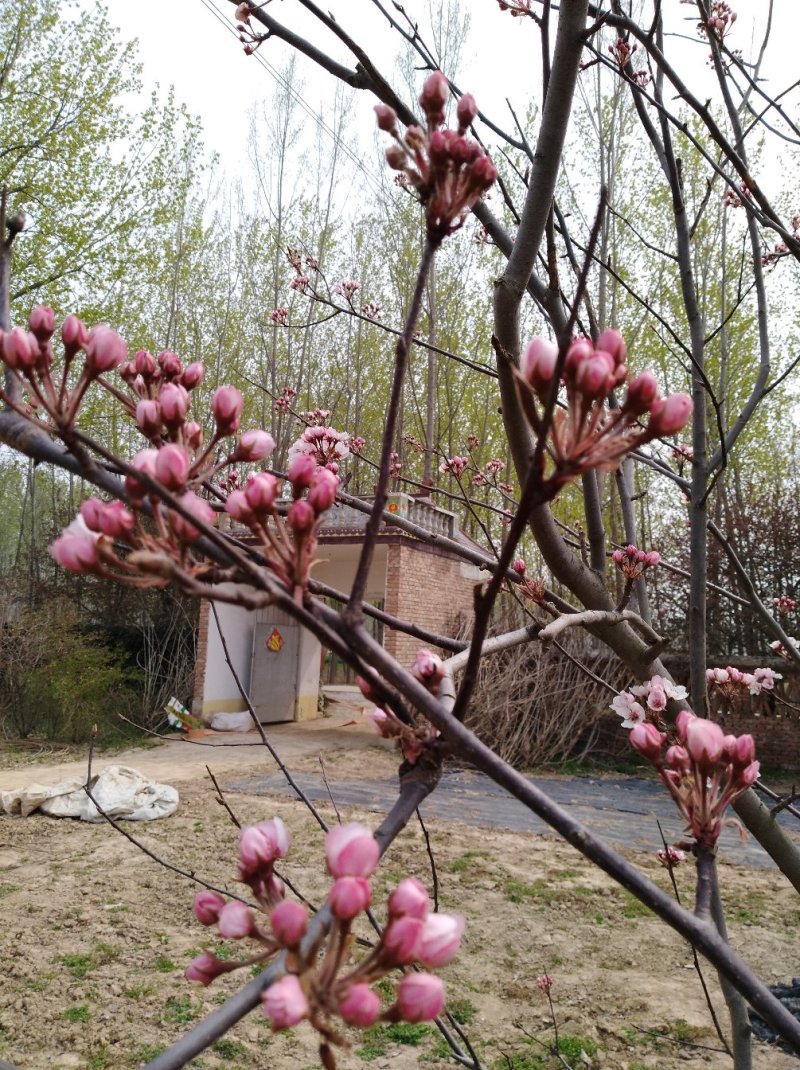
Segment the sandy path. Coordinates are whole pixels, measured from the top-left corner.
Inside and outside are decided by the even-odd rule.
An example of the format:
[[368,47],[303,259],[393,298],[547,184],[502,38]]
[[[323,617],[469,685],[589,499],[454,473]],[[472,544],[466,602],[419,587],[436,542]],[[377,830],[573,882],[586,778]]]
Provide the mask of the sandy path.
[[[257,732],[247,733],[214,733],[200,741],[191,741],[183,737],[170,738],[152,748],[133,748],[110,755],[96,756],[94,764],[95,773],[110,765],[127,765],[158,781],[172,783],[191,781],[206,776],[206,764],[216,774],[253,769],[263,763],[265,769],[274,770],[274,761],[264,749]],[[282,759],[289,761],[330,751],[384,749],[386,745],[366,722],[353,723],[352,715],[344,714],[306,722],[265,726],[270,740]],[[86,773],[86,760],[48,764],[33,764],[13,769],[0,770],[0,790],[14,790],[36,783],[48,785]]]

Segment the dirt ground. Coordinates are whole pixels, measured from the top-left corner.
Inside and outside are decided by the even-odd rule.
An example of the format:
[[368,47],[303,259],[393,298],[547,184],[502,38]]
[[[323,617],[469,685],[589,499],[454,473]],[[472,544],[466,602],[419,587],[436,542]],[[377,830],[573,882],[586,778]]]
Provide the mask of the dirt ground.
[[[687,945],[570,848],[549,837],[501,832],[442,822],[428,823],[437,864],[441,909],[464,913],[468,923],[457,962],[443,971],[451,1008],[490,1070],[543,1070],[560,1065],[542,1047],[553,1042],[552,1018],[535,978],[545,970],[555,978],[552,994],[564,1058],[569,1065],[625,1070],[730,1065],[714,1033]],[[0,888],[2,927],[0,1009],[0,1054],[23,1070],[133,1068],[143,1064],[234,991],[245,977],[234,973],[203,990],[184,981],[184,965],[207,946],[220,950],[192,915],[193,882],[159,866],[110,827],[33,816],[27,819],[0,817]],[[215,798],[203,763],[253,776],[273,767],[263,753],[246,748],[197,748],[200,759],[179,743],[135,754],[130,764],[179,786],[182,805],[169,820],[124,826],[162,858],[233,891],[237,831]],[[770,984],[800,974],[800,904],[790,886],[774,871],[721,866],[732,943]],[[264,1016],[257,1011],[190,1065],[209,1069],[308,1068],[319,1065],[313,1037],[307,1026],[274,1037]],[[284,866],[286,876],[316,903],[324,896],[322,832],[300,803],[233,793],[227,799],[243,823],[281,816],[295,841]],[[429,1026],[380,1026],[361,1034],[351,1030],[352,1048],[339,1056],[339,1066],[409,1069],[420,1064],[448,1065],[440,1035]],[[321,734],[285,757],[292,770],[318,768],[320,748],[335,798],[335,780],[363,774],[394,776],[396,759],[367,736],[335,751]],[[393,884],[408,873],[432,885],[420,827],[410,826],[393,845],[374,883],[378,916]],[[1,771],[0,787],[57,779],[50,765]],[[757,1043],[754,1064],[761,1070],[796,1070],[799,1060]],[[630,856],[664,887],[668,877],[652,858]],[[711,971],[705,970],[713,1000],[724,1020],[724,1006]],[[688,869],[677,874],[685,898],[692,897],[692,874]],[[374,823],[374,816],[348,810],[341,817]],[[228,944],[220,953],[235,956],[239,949]],[[336,820],[331,807],[322,808],[326,820]]]

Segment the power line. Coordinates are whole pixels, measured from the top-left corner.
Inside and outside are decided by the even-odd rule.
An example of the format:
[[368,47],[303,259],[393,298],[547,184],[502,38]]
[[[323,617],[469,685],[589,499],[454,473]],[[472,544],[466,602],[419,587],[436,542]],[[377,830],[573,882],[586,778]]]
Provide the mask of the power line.
[[[379,179],[367,169],[362,161],[309,103],[280,73],[262,54],[259,49],[251,55],[295,101],[320,129],[330,137],[337,146],[364,175],[379,193],[384,193],[384,188]],[[238,34],[234,27],[224,15],[217,8],[211,0],[201,0],[202,5],[238,40]]]

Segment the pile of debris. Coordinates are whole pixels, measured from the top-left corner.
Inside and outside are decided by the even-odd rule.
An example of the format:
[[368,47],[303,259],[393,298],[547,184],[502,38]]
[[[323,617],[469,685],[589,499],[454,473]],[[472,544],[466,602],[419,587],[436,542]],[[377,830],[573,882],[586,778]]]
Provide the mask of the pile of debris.
[[[800,1021],[800,978],[793,978],[791,984],[779,984],[768,986],[770,990],[794,1017]],[[754,1035],[759,1039],[767,1042],[776,1044],[785,1052],[793,1055],[793,1050],[778,1036],[772,1027],[768,1024],[754,1011],[750,1008],[749,1015]]]

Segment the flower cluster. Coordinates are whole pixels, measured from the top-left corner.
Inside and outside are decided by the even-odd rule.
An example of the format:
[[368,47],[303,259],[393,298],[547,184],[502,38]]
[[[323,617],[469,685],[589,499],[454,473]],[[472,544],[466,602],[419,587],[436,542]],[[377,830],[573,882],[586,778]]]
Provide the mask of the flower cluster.
[[535,17],[532,8],[532,0],[498,0],[499,7],[502,12],[508,11],[512,17],[522,17],[526,16]]
[[325,467],[335,474],[339,472],[339,463],[349,455],[349,435],[345,432],[340,432],[330,427],[317,424],[306,428],[289,449],[288,460],[290,467],[296,458],[304,456],[310,457],[318,464]]
[[676,718],[674,741],[650,722],[635,724],[630,733],[630,744],[655,767],[686,822],[686,828],[698,845],[713,849],[722,830],[726,807],[755,782],[759,772],[759,764],[755,759],[754,741],[750,735],[726,735],[716,723],[695,716],[688,711],[682,711]]
[[727,0],[712,0],[709,17],[703,22],[698,23],[698,33],[703,37],[707,29],[720,43],[736,21],[737,17]]
[[[320,466],[314,456],[298,452],[289,464],[287,473],[293,498],[284,517],[279,514],[280,481],[271,473],[263,472],[252,475],[243,490],[232,490],[225,503],[225,511],[232,518],[247,527],[259,538],[270,568],[286,586],[298,593],[307,585],[310,569],[316,554],[318,533],[326,512],[334,504],[340,480],[337,475],[327,467]],[[291,533],[291,538],[287,536],[286,527]]]
[[684,443],[678,443],[671,450],[671,456],[677,465],[681,473],[686,462],[690,464],[694,461],[694,451],[691,445]]
[[[620,333],[607,329],[599,337],[595,346],[586,338],[576,339],[568,348],[560,378],[566,389],[566,408],[554,410],[545,447],[555,466],[553,476],[555,487],[592,468],[614,468],[628,452],[655,438],[674,435],[686,425],[692,413],[692,400],[684,393],[661,398],[656,377],[649,371],[639,373],[628,382],[627,350]],[[538,336],[526,348],[521,358],[517,381],[523,408],[535,432],[539,433],[543,426],[536,400],[543,404],[550,394],[558,362],[558,345]],[[607,409],[606,402],[611,393],[627,383],[627,392],[619,408]]]
[[521,557],[514,560],[512,568],[519,578],[519,588],[520,592],[528,597],[536,604],[542,605],[545,597],[545,585],[543,580],[539,578],[530,578],[526,575],[527,571],[527,566],[525,560]]
[[685,861],[686,857],[684,851],[668,845],[666,849],[662,848],[657,851],[657,856],[658,860],[664,868],[671,870]]
[[643,684],[635,686],[617,695],[611,704],[611,708],[622,718],[622,728],[632,728],[641,723],[650,722],[659,723],[660,715],[665,709],[669,700],[684,700],[688,695],[685,687],[673,683],[660,675],[655,675]]
[[323,1045],[347,1045],[336,1019],[364,1029],[379,1020],[421,1022],[438,1017],[444,1006],[444,988],[439,978],[424,972],[407,972],[397,984],[394,1001],[385,1010],[373,985],[390,972],[417,964],[430,970],[449,964],[459,948],[465,921],[459,916],[431,913],[427,890],[415,878],[404,878],[388,897],[388,920],[378,943],[358,963],[349,962],[352,922],[372,904],[372,891],[369,881],[379,862],[380,848],[368,827],[355,823],[334,827],[327,835],[325,849],[327,868],[333,881],[326,900],[332,919],[323,955],[324,935],[310,936],[306,907],[284,898],[284,886],[274,872],[274,863],[287,854],[290,840],[283,823],[277,818],[241,830],[239,849],[239,879],[250,887],[259,908],[255,911],[240,901],[226,901],[214,892],[202,892],[195,898],[194,913],[202,925],[215,926],[221,939],[252,941],[258,949],[246,959],[221,959],[207,950],[186,968],[186,978],[207,985],[218,975],[246,966],[261,965],[285,951],[285,975],[262,992],[262,1009],[277,1032],[308,1020],[321,1036]]
[[272,323],[279,326],[283,326],[287,325],[288,309],[282,306],[278,306],[275,310],[271,312],[269,318]]
[[629,581],[634,581],[638,579],[650,568],[657,566],[661,560],[660,555],[657,551],[646,552],[629,543],[624,549],[615,549],[611,555],[612,559],[618,568]]
[[469,463],[469,458],[465,456],[456,455],[445,459],[439,467],[439,471],[443,474],[449,473],[458,479],[468,467]]
[[290,386],[283,386],[281,393],[274,401],[274,407],[276,411],[285,413],[291,411],[292,406],[297,395],[297,391]]
[[[245,403],[241,392],[231,384],[219,387],[211,397],[212,432],[207,439],[201,426],[191,416],[193,392],[205,377],[202,363],[183,364],[176,353],[166,350],[155,356],[141,349],[129,360],[124,341],[105,324],[88,331],[76,317],[67,317],[62,328],[64,360],[58,377],[51,342],[55,327],[52,309],[35,308],[30,317],[30,333],[17,328],[0,336],[0,353],[22,388],[23,401],[5,398],[20,415],[68,439],[87,390],[94,383],[111,394],[148,443],[125,465],[124,489],[128,504],[91,498],[84,502],[77,517],[50,546],[50,553],[59,564],[74,572],[99,574],[136,586],[164,586],[172,580],[189,585],[212,566],[198,553],[195,545],[217,514],[205,495],[211,486],[228,514],[251,527],[261,538],[267,565],[295,593],[306,584],[322,513],[333,505],[339,480],[333,471],[319,470],[314,447],[298,447],[289,473],[294,500],[285,521],[277,519],[276,506],[280,485],[275,475],[260,470],[244,484],[235,465],[261,463],[272,455],[276,444],[268,432],[255,428],[239,432]],[[279,525],[278,537],[266,527],[270,517]],[[122,382],[117,385],[107,377],[116,370]],[[285,389],[286,400],[295,392]]]
[[797,606],[796,600],[788,596],[780,595],[772,599],[772,604],[780,615],[785,615],[795,610]]
[[[405,761],[412,765],[416,764],[426,747],[437,739],[441,733],[423,715],[417,715],[411,724],[404,723],[390,710],[375,708],[370,715],[371,722],[382,737],[397,740]],[[446,674],[441,658],[424,648],[419,651],[410,672],[433,695],[439,695],[441,682]],[[357,682],[363,694],[371,701],[377,701],[377,697],[366,680],[359,678]]]
[[[783,657],[790,661],[793,656],[781,640],[775,640],[769,644],[773,652],[782,657]],[[791,636],[787,637],[795,650],[800,649],[800,639]]]
[[252,55],[267,38],[267,34],[260,34],[254,30],[250,21],[251,9],[247,1],[238,4],[234,14],[235,21],[240,24],[238,28],[238,38],[243,47],[244,55]]
[[354,294],[360,289],[360,285],[357,281],[344,279],[335,284],[333,288],[333,292],[344,297],[351,304]]
[[765,691],[770,691],[774,689],[776,680],[782,679],[781,674],[776,673],[768,667],[756,668],[752,674],[741,671],[733,667],[729,666],[725,668],[710,668],[706,670],[706,677],[709,685],[715,688],[727,698],[732,698],[746,688],[751,695],[758,695]]
[[449,89],[447,80],[441,72],[435,71],[426,79],[419,101],[426,118],[426,130],[411,125],[401,136],[395,111],[382,103],[375,107],[379,129],[391,135],[396,143],[386,151],[387,162],[392,169],[400,172],[410,186],[414,188],[426,210],[427,231],[429,239],[437,244],[462,225],[468,211],[489,189],[497,177],[497,171],[489,157],[478,144],[464,136],[477,116],[477,107],[472,96],[466,93],[459,99],[456,111],[458,124],[457,130],[443,129]]

